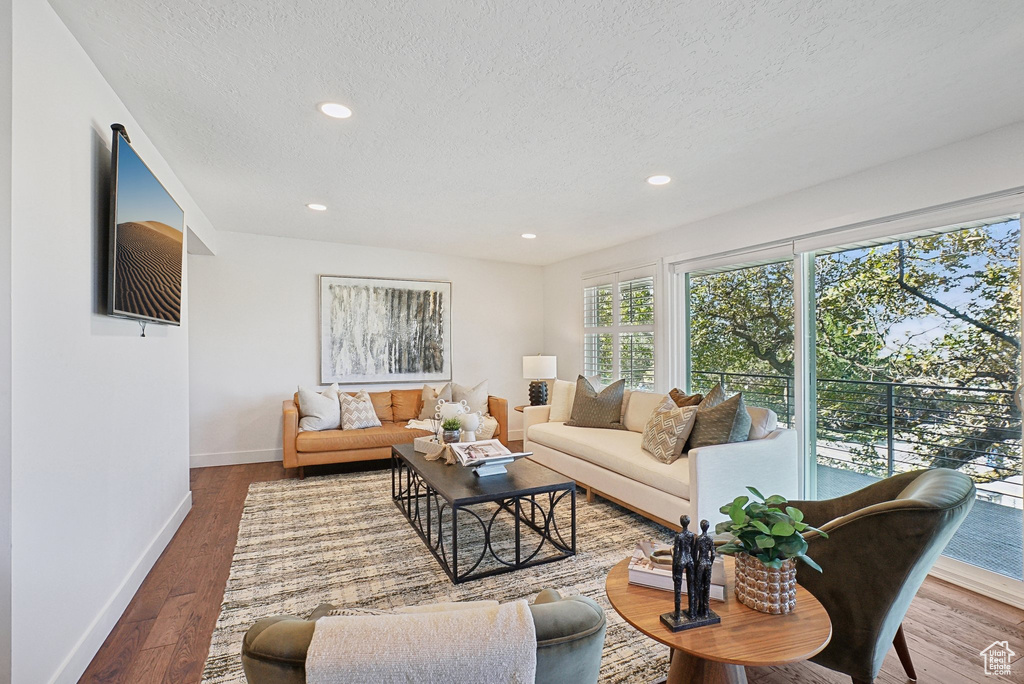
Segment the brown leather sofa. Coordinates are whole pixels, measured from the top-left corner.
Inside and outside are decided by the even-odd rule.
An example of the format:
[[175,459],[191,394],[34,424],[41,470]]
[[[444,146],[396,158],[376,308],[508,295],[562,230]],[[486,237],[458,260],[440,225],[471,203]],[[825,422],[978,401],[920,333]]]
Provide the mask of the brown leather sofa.
[[[299,418],[297,394],[283,402],[283,464],[285,468],[299,468],[299,478],[304,477],[304,466],[382,459],[390,458],[393,445],[413,442],[416,437],[430,435],[428,431],[405,428],[408,421],[417,418],[422,408],[422,392],[419,388],[368,393],[382,426],[355,430],[298,431]],[[507,399],[492,396],[488,398],[489,413],[498,421],[498,428],[494,436],[507,446],[508,432],[507,426],[508,408]]]

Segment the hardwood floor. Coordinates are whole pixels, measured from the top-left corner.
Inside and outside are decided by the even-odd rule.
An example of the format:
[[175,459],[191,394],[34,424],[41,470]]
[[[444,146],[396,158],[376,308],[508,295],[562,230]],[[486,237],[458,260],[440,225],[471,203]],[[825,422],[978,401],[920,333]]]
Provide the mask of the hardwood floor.
[[[200,681],[211,637],[218,616],[233,553],[241,512],[249,483],[287,477],[279,462],[191,470],[194,506],[81,679],[82,682],[104,682],[187,684]],[[939,580],[928,578],[912,604],[904,624],[920,682],[954,684],[965,682],[1024,681],[1024,612]],[[847,684],[850,680],[808,662],[784,667],[748,669],[750,684]],[[1013,669],[1016,678],[985,677],[978,651],[996,640],[1008,640],[1017,654]],[[895,684],[907,681],[894,650],[890,650],[877,684]],[[352,470],[351,466],[307,468],[307,476]],[[377,462],[369,467],[387,467],[387,462]]]

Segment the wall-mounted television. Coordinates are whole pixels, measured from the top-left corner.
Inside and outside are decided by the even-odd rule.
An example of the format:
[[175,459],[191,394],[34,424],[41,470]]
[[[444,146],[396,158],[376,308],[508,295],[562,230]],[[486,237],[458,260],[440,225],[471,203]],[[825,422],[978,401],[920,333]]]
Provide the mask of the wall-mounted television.
[[181,325],[182,268],[184,237],[184,212],[133,148],[122,125],[113,123],[111,179],[111,213],[108,284],[108,311],[110,315],[169,325]]

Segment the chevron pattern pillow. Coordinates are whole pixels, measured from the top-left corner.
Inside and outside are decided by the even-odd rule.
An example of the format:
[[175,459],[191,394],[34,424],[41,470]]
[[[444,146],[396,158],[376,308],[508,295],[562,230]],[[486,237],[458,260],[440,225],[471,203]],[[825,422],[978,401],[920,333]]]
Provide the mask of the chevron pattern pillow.
[[680,457],[692,429],[697,411],[696,406],[677,407],[671,399],[667,400],[653,413],[644,430],[642,440],[642,448],[661,462],[671,464]]
[[368,428],[381,426],[381,422],[377,416],[371,400],[366,390],[361,390],[353,397],[346,394],[341,394],[341,426],[343,430]]

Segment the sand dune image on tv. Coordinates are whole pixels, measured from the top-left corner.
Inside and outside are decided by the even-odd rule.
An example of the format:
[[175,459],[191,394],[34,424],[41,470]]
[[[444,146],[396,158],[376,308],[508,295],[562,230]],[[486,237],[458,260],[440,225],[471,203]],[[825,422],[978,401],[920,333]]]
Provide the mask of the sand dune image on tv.
[[180,323],[182,272],[181,262],[183,233],[159,221],[142,221],[117,224],[116,232],[115,310],[125,312],[131,312],[148,318]]
[[184,230],[184,212],[131,145],[126,132],[119,124],[113,124],[111,196],[112,206],[108,280],[108,311],[110,315],[172,325],[181,325]]

